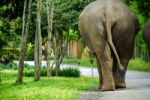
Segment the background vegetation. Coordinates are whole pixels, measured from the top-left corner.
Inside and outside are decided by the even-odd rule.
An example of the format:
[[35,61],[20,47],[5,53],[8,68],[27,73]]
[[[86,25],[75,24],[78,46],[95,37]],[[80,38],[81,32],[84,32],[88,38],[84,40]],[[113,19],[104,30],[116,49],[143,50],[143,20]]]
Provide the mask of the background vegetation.
[[[24,66],[24,83],[20,84],[13,83],[16,78],[18,66],[11,61],[20,59],[20,55],[22,36],[23,36],[22,31],[24,17],[23,19],[23,12],[26,1],[29,2],[30,0],[0,0],[0,99],[32,99],[49,99],[54,100],[52,99],[72,100],[77,99],[77,95],[78,93],[87,89],[92,86],[96,85],[98,82],[98,78],[81,77],[77,78],[73,78],[72,77],[76,77],[80,76],[80,72],[75,69],[66,69],[62,70],[57,74],[64,76],[72,76],[70,78],[60,77],[53,77],[47,78],[42,76],[47,76],[46,75],[46,70],[44,68],[40,69],[40,67],[36,71],[41,71],[41,80],[37,82],[33,82],[32,78],[35,73],[34,69],[32,67],[31,69]],[[32,0],[32,1],[31,10],[31,16],[28,31],[25,33],[28,33],[27,44],[27,51],[26,55],[25,60],[34,60],[35,36],[37,28],[37,16],[40,15],[41,21],[40,25],[41,25],[40,31],[41,29],[42,40],[39,42],[42,42],[42,57],[38,58],[45,58],[42,60],[48,60],[46,59],[54,60],[59,70],[61,63],[74,64],[78,66],[79,64],[83,66],[91,66],[90,64],[88,58],[83,59],[75,58],[63,58],[67,55],[66,53],[67,49],[68,41],[72,40],[81,41],[83,42],[79,34],[78,27],[78,18],[80,13],[86,5],[95,0],[50,0],[53,4],[53,19],[51,18],[52,22],[52,26],[51,33],[52,39],[48,38],[48,33],[49,26],[47,12],[47,0]],[[139,31],[136,37],[135,45],[135,49],[133,58],[129,64],[129,69],[134,70],[150,71],[150,65],[147,60],[149,60],[147,47],[142,38],[141,33],[145,23],[150,17],[150,0],[123,0],[134,12],[138,17],[140,22],[140,26]],[[50,57],[47,57],[48,52],[47,51],[47,41],[52,41],[51,43],[52,53]],[[37,10],[37,5],[40,1],[40,11]],[[25,11],[26,15],[25,16],[26,18],[29,12]],[[55,73],[57,72],[52,70],[51,74]],[[93,67],[97,63],[94,61]],[[29,6],[27,2],[27,9]],[[5,70],[9,68],[11,70]],[[30,76],[32,77],[25,77]]]
[[[23,13],[24,0],[20,1],[21,0],[1,0],[0,3],[0,53],[1,51],[0,60],[1,61],[5,62],[2,60],[8,58],[10,59],[15,58],[17,59],[19,55],[18,50],[20,50],[21,40],[21,39],[22,17]],[[83,8],[90,2],[95,0],[55,0],[54,2],[55,8],[54,6],[53,23],[53,33],[55,33],[56,29],[59,35],[63,38],[69,37],[67,38],[71,39],[80,40],[80,36],[79,35],[77,21],[78,23],[78,17]],[[148,59],[147,54],[147,47],[144,42],[141,36],[141,32],[145,22],[150,18],[150,4],[149,0],[123,0],[135,13],[139,18],[140,22],[140,30],[137,36],[136,37],[136,43],[134,57],[139,57],[143,59]],[[32,14],[29,33],[28,42],[28,50],[26,59],[29,60],[33,60],[34,37],[35,31],[35,17],[36,13],[35,6],[36,2],[37,1],[33,0],[32,9]],[[48,27],[46,15],[47,16],[45,2],[43,1],[42,21],[41,26],[42,26],[41,30],[43,41],[43,46],[45,42],[44,42],[47,37],[47,25]],[[17,51],[15,52],[14,52],[12,57],[12,50]],[[75,32],[70,32],[70,30],[72,30]],[[68,33],[70,34],[68,36],[67,32]],[[6,56],[8,57],[3,57]]]

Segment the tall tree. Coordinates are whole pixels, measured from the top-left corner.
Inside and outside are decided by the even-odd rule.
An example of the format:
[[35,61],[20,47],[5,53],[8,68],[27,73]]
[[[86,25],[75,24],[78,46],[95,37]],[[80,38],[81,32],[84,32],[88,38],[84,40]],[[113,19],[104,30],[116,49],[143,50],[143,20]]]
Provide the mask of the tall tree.
[[40,78],[40,71],[42,63],[42,43],[41,28],[41,18],[42,4],[42,0],[37,0],[37,19],[36,23],[37,27],[36,25],[35,41],[35,49],[34,53],[35,67],[35,81],[38,81]]
[[50,62],[51,60],[51,59],[52,45],[51,47],[52,43],[52,28],[53,18],[53,14],[54,4],[52,0],[47,0],[47,14],[48,28],[48,35],[47,48],[48,57],[47,60],[47,76],[50,77],[51,75],[51,73],[52,67],[50,63],[52,62]]
[[27,48],[27,41],[29,28],[29,24],[31,19],[31,10],[32,0],[29,0],[28,5],[27,19],[25,16],[26,16],[25,11],[26,13],[27,4],[27,0],[25,0],[24,3],[24,9],[23,14],[24,18],[23,19],[22,34],[22,41],[20,54],[20,58],[18,72],[16,83],[17,81],[17,83],[21,83],[22,82],[23,70],[23,66],[26,52]]

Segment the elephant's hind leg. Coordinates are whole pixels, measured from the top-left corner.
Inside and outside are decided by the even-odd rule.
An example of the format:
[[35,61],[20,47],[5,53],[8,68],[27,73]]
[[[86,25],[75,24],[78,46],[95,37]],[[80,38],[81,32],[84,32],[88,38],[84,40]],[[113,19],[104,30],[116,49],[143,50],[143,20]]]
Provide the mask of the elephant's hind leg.
[[99,76],[99,89],[102,89],[103,81],[102,73],[101,68],[101,66],[97,56],[96,57],[96,61],[98,70]]
[[[113,72],[115,84],[116,89],[119,88],[126,88],[126,86],[125,79],[122,79],[118,71],[119,69],[117,67],[117,62],[115,58],[114,57],[113,64],[113,70],[114,68]],[[121,59],[120,60],[122,65],[125,67],[127,66],[127,62],[125,59],[125,61]],[[126,68],[125,69],[126,71]]]
[[99,39],[102,41],[99,41],[103,44],[102,45],[97,47],[99,49],[96,49],[96,55],[98,59],[99,63],[100,61],[102,76],[103,78],[102,91],[111,91],[115,90],[114,77],[113,79],[112,68],[111,53],[110,48],[106,41],[105,42],[104,38]]

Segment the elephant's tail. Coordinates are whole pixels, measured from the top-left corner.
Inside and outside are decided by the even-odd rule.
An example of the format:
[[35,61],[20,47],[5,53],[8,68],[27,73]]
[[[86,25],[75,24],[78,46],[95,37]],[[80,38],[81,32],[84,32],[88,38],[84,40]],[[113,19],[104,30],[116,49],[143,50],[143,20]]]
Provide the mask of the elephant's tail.
[[123,76],[125,72],[125,70],[123,66],[121,65],[120,60],[115,47],[112,40],[112,36],[111,29],[114,22],[110,22],[112,21],[106,19],[106,27],[107,41],[108,43],[115,56],[116,57],[119,70],[118,70],[122,78],[126,77],[124,76]]

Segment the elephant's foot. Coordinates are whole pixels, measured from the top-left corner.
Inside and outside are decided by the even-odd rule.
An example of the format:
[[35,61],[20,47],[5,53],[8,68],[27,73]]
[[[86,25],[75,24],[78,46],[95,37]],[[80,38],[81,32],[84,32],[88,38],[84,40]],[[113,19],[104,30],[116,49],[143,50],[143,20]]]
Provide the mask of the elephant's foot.
[[114,81],[111,81],[108,83],[103,84],[101,90],[104,91],[114,91],[115,90],[115,86]]
[[125,80],[119,79],[118,77],[114,77],[115,83],[115,85],[116,89],[121,88],[126,88],[126,85]]
[[104,91],[114,91],[115,90],[115,86],[114,79],[111,73],[112,72],[110,72],[106,74],[105,78],[103,78],[103,82],[101,90]]
[[126,86],[125,79],[121,79],[123,78],[120,76],[121,75],[116,72],[114,76],[115,85],[116,89],[121,88],[126,88]]
[[126,88],[126,83],[124,82],[120,83],[115,83],[115,85],[116,89],[121,88]]

